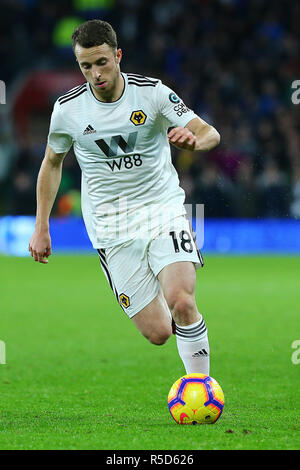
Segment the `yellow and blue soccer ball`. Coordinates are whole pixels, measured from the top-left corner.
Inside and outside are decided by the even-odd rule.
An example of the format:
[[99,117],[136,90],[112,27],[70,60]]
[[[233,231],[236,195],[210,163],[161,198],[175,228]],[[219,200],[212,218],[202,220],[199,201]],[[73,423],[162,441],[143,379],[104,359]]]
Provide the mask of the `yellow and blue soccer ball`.
[[171,415],[178,424],[211,424],[217,421],[220,417],[223,411],[225,399],[222,389],[216,380],[207,375],[199,373],[192,373],[181,377],[173,384],[168,395],[168,406]]

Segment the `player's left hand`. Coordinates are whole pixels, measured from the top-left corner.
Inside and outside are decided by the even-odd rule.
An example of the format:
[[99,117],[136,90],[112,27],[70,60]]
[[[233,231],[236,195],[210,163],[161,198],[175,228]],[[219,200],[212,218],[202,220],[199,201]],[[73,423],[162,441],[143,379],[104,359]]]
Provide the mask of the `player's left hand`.
[[184,127],[176,127],[172,129],[171,129],[169,133],[168,134],[168,138],[169,142],[179,149],[194,150],[196,143],[196,136],[188,129]]

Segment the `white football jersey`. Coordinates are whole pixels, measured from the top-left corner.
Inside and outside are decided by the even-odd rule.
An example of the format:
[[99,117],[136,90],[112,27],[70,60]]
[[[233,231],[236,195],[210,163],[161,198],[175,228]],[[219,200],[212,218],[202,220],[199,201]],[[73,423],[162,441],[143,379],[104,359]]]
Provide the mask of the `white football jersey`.
[[168,128],[180,126],[184,127],[189,121],[197,116],[192,110],[188,109],[179,97],[159,80],[130,73],[122,73],[125,84],[123,94],[117,101],[108,103],[97,100],[88,83],[75,87],[56,101],[51,119],[48,141],[49,146],[57,153],[65,153],[73,145],[75,154],[82,171],[82,211],[87,231],[94,248],[107,248],[127,241],[141,234],[142,227],[155,228],[168,213],[175,217],[185,214],[184,204],[185,194],[179,183],[178,175],[172,163],[170,148],[167,136]]

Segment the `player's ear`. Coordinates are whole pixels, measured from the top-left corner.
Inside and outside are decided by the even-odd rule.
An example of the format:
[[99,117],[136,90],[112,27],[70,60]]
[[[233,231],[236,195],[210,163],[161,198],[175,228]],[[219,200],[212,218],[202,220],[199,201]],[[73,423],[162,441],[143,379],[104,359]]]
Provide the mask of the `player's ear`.
[[116,54],[116,61],[118,65],[121,61],[122,57],[122,51],[119,47],[119,49],[117,49]]

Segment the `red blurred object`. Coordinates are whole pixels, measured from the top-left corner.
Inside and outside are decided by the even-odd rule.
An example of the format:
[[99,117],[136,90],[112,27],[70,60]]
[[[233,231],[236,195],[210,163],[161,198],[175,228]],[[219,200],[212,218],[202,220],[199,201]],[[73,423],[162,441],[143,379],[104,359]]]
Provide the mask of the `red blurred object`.
[[63,216],[70,215],[71,212],[74,206],[74,202],[71,196],[67,194],[66,194],[62,196],[61,197],[58,202],[58,215]]
[[62,95],[72,88],[85,82],[84,78],[79,71],[56,71],[47,70],[43,71],[36,71],[25,77],[21,87],[16,93],[13,105],[13,117],[15,125],[16,137],[26,141],[30,121],[32,114],[37,111],[45,111],[51,108],[58,96]]

